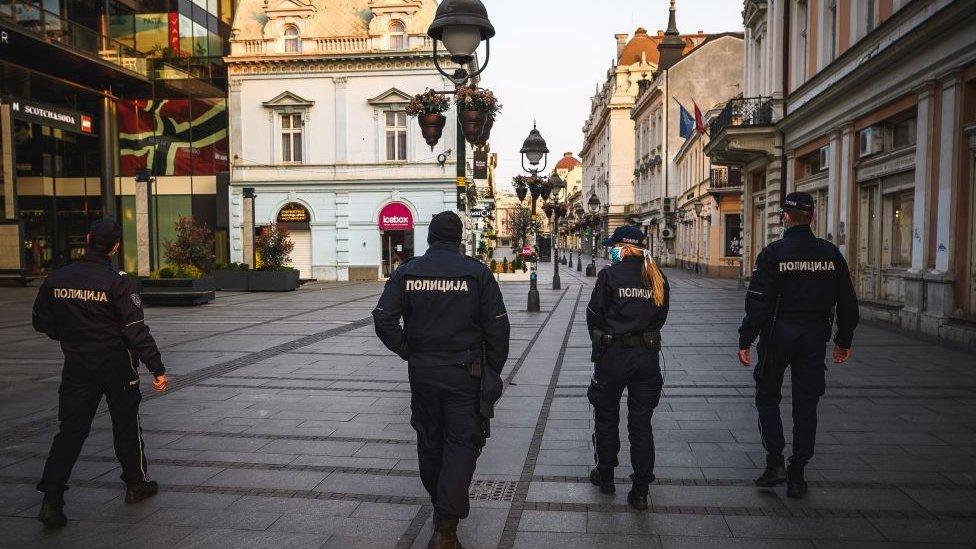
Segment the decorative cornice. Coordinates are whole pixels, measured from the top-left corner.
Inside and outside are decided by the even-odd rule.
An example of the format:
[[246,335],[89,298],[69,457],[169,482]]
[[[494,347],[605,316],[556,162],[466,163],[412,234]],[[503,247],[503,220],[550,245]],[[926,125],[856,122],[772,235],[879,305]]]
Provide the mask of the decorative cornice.
[[258,58],[228,62],[228,74],[233,75],[262,74],[307,74],[345,72],[358,72],[392,70],[409,70],[436,69],[432,60],[428,57],[411,59],[365,58],[353,60],[349,59],[290,59]]

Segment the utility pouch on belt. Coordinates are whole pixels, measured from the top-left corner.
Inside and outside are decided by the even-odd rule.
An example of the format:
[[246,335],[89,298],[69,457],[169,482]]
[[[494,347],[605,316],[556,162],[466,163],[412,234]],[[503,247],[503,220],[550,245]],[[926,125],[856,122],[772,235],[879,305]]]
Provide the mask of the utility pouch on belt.
[[642,341],[643,347],[653,350],[661,350],[661,335],[659,331],[648,331],[641,334]]
[[479,379],[482,378],[483,373],[482,366],[482,361],[480,357],[471,363],[470,368],[470,373],[471,377]]

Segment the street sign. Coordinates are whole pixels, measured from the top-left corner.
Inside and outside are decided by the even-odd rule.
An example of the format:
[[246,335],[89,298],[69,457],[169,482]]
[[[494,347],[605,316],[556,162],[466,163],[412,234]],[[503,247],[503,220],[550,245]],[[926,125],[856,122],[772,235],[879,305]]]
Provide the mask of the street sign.
[[486,208],[487,209],[475,209],[471,211],[470,215],[473,217],[488,217],[490,214],[490,210]]
[[529,256],[532,254],[532,250],[530,246],[524,246],[521,252],[521,254],[525,256]]

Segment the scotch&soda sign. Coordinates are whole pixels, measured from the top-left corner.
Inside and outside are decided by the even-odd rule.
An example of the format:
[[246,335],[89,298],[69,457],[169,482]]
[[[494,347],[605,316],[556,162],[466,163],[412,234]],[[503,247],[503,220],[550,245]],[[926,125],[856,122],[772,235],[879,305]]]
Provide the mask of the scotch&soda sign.
[[409,209],[405,204],[398,202],[392,202],[383,207],[379,215],[378,225],[381,230],[409,230],[413,228],[413,219],[412,214]]

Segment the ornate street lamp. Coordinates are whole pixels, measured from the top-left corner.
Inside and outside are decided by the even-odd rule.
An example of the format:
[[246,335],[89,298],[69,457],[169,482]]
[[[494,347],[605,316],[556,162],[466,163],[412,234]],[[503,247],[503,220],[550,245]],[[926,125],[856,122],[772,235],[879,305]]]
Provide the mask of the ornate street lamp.
[[555,291],[561,289],[561,284],[559,272],[558,234],[559,224],[559,218],[565,213],[565,205],[559,202],[562,192],[566,187],[566,184],[555,172],[550,176],[547,187],[551,190],[552,202],[551,200],[553,224],[550,231],[552,255],[552,260],[554,268],[552,287]]
[[[535,219],[537,199],[545,193],[547,197],[551,189],[548,182],[539,178],[538,173],[546,168],[549,150],[544,139],[534,123],[533,128],[524,142],[520,152],[522,156],[522,163],[523,169],[532,175],[528,184],[528,190],[531,194],[531,211],[533,220]],[[540,299],[537,287],[537,273],[538,253],[536,250],[536,260],[533,265],[530,277],[530,286],[527,305],[527,312],[540,312]],[[541,169],[538,164],[546,158]],[[537,240],[537,235],[533,234],[533,242]],[[525,167],[528,160],[529,167]],[[521,190],[517,186],[517,193]],[[523,190],[520,196],[524,196]]]
[[[444,0],[439,5],[427,33],[433,41],[433,61],[439,73],[459,87],[466,85],[470,79],[479,76],[487,66],[490,56],[490,39],[495,35],[495,31],[488,17],[486,8],[480,0]],[[467,211],[466,142],[461,126],[461,114],[458,108],[456,189],[458,210]],[[452,75],[441,67],[438,51],[438,42],[442,42],[450,55],[453,62],[459,66]],[[483,40],[486,44],[486,53],[484,63],[469,75],[467,67],[475,58],[475,51]]]
[[577,221],[579,234],[577,253],[577,264],[576,269],[578,272],[582,272],[582,262],[581,257],[584,226],[584,219],[585,211],[581,203],[577,203],[575,207],[575,213]]
[[588,277],[596,276],[596,266],[595,261],[598,245],[598,231],[596,231],[597,219],[596,215],[600,210],[601,206],[601,202],[596,193],[592,194],[587,203],[587,206],[592,217],[594,226],[592,231],[593,235],[593,243],[591,259],[591,263],[587,266],[586,273]]

